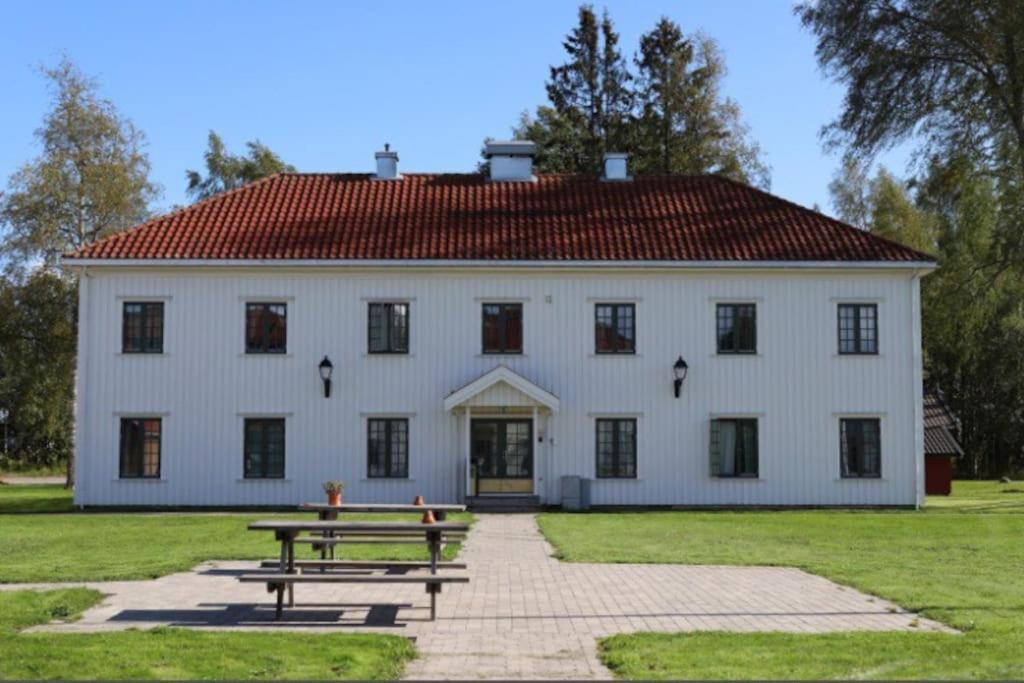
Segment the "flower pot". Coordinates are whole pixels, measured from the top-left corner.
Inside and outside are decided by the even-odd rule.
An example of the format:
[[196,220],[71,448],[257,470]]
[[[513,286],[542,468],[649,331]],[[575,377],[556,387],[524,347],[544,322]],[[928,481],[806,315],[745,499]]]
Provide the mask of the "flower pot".
[[341,506],[341,492],[336,493],[328,493],[328,505],[333,506]]
[[422,495],[416,495],[412,505],[418,506],[422,506],[425,505],[425,501]]

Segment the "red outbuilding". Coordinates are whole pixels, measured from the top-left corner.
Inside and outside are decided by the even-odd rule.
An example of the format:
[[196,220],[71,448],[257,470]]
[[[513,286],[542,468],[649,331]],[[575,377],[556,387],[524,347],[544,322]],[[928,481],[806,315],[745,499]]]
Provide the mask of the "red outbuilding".
[[962,449],[955,436],[959,428],[958,421],[946,404],[940,392],[936,390],[926,390],[924,396],[924,440],[925,462],[925,491],[927,495],[950,495],[955,458],[963,455]]

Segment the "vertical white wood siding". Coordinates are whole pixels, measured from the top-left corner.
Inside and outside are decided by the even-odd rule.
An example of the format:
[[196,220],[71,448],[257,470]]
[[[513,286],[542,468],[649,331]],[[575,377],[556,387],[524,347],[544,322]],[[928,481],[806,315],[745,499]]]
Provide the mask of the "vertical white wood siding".
[[[594,504],[771,505],[914,505],[918,500],[921,452],[918,284],[911,271],[725,271],[532,273],[318,269],[124,269],[92,267],[82,288],[77,420],[78,474],[76,502],[83,505],[284,505],[320,498],[323,479],[345,479],[348,501],[460,500],[465,489],[465,429],[461,415],[444,412],[443,397],[501,363],[559,397],[561,410],[538,421],[547,438],[537,448],[539,494],[556,503],[561,475],[595,476],[595,416],[621,414],[638,416],[638,479],[594,481]],[[709,477],[709,420],[712,415],[753,415],[759,419],[760,475],[756,480],[720,480]],[[118,480],[119,418],[128,415],[157,415],[163,418],[162,475],[160,481]],[[253,415],[286,417],[286,479],[255,481],[242,479],[243,417]],[[366,475],[366,420],[378,414],[409,417],[409,480],[369,480]],[[881,417],[882,477],[877,480],[840,480],[838,420],[842,414]],[[481,356],[481,302],[488,297],[524,302],[524,353],[520,356]],[[165,300],[164,355],[121,355],[121,305],[132,298]],[[248,300],[288,302],[287,356],[244,355],[244,302]],[[594,303],[600,301],[636,301],[638,339],[636,356],[594,356]],[[411,302],[410,354],[367,355],[367,302],[374,299]],[[880,353],[876,356],[838,356],[836,304],[841,300],[878,303]],[[757,305],[757,356],[715,355],[715,301],[754,301]],[[680,399],[672,398],[672,365],[681,354],[691,367]],[[316,365],[327,354],[335,364],[332,397],[324,399]]]

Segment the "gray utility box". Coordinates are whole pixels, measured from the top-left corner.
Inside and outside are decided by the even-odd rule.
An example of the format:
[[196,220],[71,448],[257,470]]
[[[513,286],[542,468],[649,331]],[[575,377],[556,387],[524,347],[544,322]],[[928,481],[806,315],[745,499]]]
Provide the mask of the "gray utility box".
[[570,511],[578,511],[589,510],[591,506],[591,480],[574,475],[561,477],[561,505],[563,509]]

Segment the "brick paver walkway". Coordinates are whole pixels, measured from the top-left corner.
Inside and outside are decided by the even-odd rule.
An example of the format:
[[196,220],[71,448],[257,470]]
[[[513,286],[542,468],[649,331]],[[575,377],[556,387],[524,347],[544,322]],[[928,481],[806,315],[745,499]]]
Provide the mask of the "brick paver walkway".
[[[596,638],[622,632],[711,630],[816,632],[850,630],[948,630],[940,624],[917,617],[890,603],[793,568],[617,564],[575,564],[558,562],[539,532],[533,515],[479,515],[460,557],[469,564],[470,584],[447,587],[439,598],[438,621],[427,621],[428,597],[421,586],[337,585],[298,586],[296,608],[287,612],[284,624],[273,623],[272,598],[261,585],[241,584],[234,579],[253,562],[207,562],[192,571],[150,581],[87,583],[110,596],[75,623],[38,627],[43,630],[76,632],[172,625],[197,628],[379,631],[414,637],[421,656],[407,670],[410,678],[610,678],[596,657]],[[2,586],[5,590],[29,587],[25,584]]]

